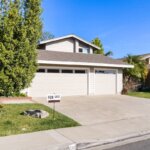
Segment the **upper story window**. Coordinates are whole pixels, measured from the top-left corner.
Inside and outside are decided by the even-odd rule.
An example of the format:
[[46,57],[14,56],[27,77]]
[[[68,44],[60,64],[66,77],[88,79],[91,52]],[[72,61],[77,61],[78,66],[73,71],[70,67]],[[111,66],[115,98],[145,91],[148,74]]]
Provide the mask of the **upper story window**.
[[83,53],[88,54],[89,52],[89,48],[79,48],[79,53]]
[[82,53],[83,53],[83,49],[81,48],[79,48],[79,52]]

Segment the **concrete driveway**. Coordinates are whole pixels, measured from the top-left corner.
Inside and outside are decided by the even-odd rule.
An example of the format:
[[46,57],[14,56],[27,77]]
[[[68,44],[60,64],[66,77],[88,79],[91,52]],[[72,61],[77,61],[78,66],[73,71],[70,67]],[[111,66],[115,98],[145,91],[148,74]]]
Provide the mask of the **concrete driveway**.
[[[117,95],[111,96],[113,95],[109,96],[78,96],[66,97],[62,98],[61,102],[56,104],[56,110],[72,118],[77,121],[82,125],[92,125],[96,124],[109,122],[135,118],[139,117],[143,117],[149,115],[150,113],[150,99],[139,98],[127,96]],[[38,100],[38,102],[45,103],[46,105],[46,100]],[[52,106],[52,104],[48,104],[48,106]]]
[[[55,150],[67,150],[70,144],[78,149],[87,149],[91,147],[100,146],[98,149],[100,150],[102,145],[106,145],[110,143],[114,144],[120,141],[124,141],[128,139],[137,137],[142,136],[150,135],[150,99],[144,99],[126,96],[76,96],[78,97],[67,97],[63,98],[60,104],[56,104],[56,108],[57,110],[79,122],[82,126],[67,128],[57,129],[19,135],[15,135],[6,137],[0,137],[0,141],[1,149],[6,150],[14,149],[15,150],[31,150],[35,149],[40,150],[44,150],[48,149]],[[35,101],[42,103],[51,107],[53,105],[47,103],[45,99],[35,99]]]

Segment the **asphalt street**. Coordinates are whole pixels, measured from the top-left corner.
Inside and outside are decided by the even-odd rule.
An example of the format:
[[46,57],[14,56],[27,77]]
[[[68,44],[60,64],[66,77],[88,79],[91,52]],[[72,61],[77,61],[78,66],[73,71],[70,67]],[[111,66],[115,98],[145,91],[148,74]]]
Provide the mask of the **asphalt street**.
[[133,143],[128,144],[121,146],[117,147],[108,149],[103,149],[106,150],[150,150],[150,139],[146,140],[140,141]]
[[109,145],[109,144],[107,145],[94,147],[92,148],[87,149],[90,150],[150,150],[150,135],[144,137],[140,137],[136,139],[134,139],[134,138],[130,140],[129,138],[129,140],[118,143],[114,143],[113,145],[113,143]]

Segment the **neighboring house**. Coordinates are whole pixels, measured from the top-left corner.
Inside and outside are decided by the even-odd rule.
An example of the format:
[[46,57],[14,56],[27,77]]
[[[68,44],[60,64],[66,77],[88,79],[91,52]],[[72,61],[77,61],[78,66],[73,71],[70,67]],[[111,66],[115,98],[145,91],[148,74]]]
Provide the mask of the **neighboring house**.
[[39,68],[32,83],[30,88],[28,90],[28,95],[34,97],[46,97],[50,93],[54,93],[61,94],[62,96],[85,95],[97,95],[116,94],[120,94],[122,90],[123,86],[122,75],[122,68],[132,68],[133,66],[121,61],[117,60],[98,54],[93,54],[93,52],[100,48],[74,35],[70,35],[62,37],[40,42],[39,46],[38,55],[38,60]]
[[[146,54],[137,55],[135,56],[139,56],[142,61],[143,59],[146,63],[146,66],[148,70],[148,74],[145,82],[146,87],[150,88],[150,53],[148,53]],[[119,60],[125,61],[126,57],[118,59]]]
[[142,58],[141,59],[146,61],[146,64],[149,71],[147,77],[145,84],[149,89],[150,87],[150,53],[146,53],[148,54],[138,55]]
[[139,55],[141,58],[141,59],[146,61],[147,67],[149,71],[150,69],[150,53],[147,54]]
[[[150,69],[150,53],[146,53],[148,54],[134,55],[140,57],[141,60],[145,60],[146,62],[146,64],[149,71]],[[125,61],[126,57],[122,58],[116,59],[118,60]]]

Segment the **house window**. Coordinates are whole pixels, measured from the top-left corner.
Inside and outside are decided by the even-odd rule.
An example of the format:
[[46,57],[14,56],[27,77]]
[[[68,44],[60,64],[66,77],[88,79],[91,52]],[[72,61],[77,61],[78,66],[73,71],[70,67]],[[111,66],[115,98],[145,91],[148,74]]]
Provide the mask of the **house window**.
[[83,51],[83,49],[81,48],[79,48],[79,52],[82,53]]
[[66,69],[62,70],[62,73],[73,73],[73,70],[64,70]]
[[40,73],[45,73],[45,69],[38,69],[37,72]]
[[59,73],[59,69],[48,69],[47,72],[50,73]]
[[87,72],[84,70],[75,70],[75,73],[80,74],[85,74]]

